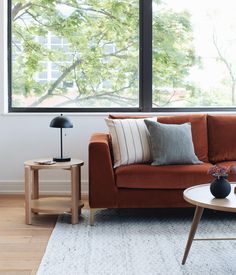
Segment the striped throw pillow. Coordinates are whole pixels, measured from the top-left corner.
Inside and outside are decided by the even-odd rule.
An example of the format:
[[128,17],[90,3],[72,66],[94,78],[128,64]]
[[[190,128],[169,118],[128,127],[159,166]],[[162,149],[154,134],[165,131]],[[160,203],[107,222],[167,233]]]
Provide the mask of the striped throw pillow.
[[[151,150],[150,135],[144,122],[144,119],[105,119],[109,129],[110,134],[111,134],[114,159],[114,168],[123,165],[131,164],[136,163],[143,163],[148,162],[152,160],[151,155]],[[158,118],[147,118],[156,122]]]

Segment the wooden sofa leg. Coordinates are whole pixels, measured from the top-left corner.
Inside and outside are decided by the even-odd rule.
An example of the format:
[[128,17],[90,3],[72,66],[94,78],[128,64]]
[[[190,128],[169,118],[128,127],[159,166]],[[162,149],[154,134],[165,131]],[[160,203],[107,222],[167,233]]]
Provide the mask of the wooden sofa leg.
[[92,208],[90,208],[90,226],[93,226],[94,224],[94,216],[96,209]]
[[105,210],[108,208],[90,208],[90,216],[89,220],[90,226],[93,226],[94,224],[94,216],[96,211],[101,210]]

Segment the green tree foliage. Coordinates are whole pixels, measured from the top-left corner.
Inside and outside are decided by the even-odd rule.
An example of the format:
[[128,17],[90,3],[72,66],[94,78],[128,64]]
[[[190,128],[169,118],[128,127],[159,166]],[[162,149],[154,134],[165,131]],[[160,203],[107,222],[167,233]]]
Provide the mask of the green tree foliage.
[[[41,0],[13,0],[12,10],[13,32],[13,102],[14,106],[44,106],[49,107],[53,106],[106,107],[127,107],[138,106],[139,88],[138,80],[139,70],[139,0],[133,0]],[[169,96],[160,98],[159,88],[169,86],[174,87],[187,85],[184,80],[194,62],[190,17],[188,13],[177,13],[171,10],[163,10],[155,15],[153,27],[154,39],[153,64],[154,78],[154,99],[161,104],[166,104]],[[60,73],[56,79],[43,83],[37,81],[37,74],[46,70],[48,62],[57,67]],[[53,37],[64,39],[68,44],[68,49],[48,46],[48,44],[39,41],[48,41],[49,34]],[[154,1],[159,5],[159,1]]]
[[[196,62],[194,50],[192,28],[190,22],[190,15],[187,11],[179,12],[175,12],[164,5],[154,13],[153,26],[153,34],[154,38],[153,45],[153,99],[155,106],[166,106],[171,105],[172,102],[178,100],[182,100],[184,96],[185,101],[192,97],[194,90],[193,86],[185,80],[189,74],[189,70]],[[190,95],[178,95],[177,88],[186,88],[187,91],[190,91]],[[156,6],[160,5],[160,0],[155,0]]]

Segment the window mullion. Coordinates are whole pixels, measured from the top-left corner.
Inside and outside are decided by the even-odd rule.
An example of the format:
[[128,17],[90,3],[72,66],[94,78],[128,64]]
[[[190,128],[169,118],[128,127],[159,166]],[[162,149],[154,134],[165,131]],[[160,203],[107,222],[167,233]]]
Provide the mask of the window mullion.
[[140,82],[139,86],[140,90],[140,107],[143,112],[150,112],[152,109],[152,0],[140,0]]

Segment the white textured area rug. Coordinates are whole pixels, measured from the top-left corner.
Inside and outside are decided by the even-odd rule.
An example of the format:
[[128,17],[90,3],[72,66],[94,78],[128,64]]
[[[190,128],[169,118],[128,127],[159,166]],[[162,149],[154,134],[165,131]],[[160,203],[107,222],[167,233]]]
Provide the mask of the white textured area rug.
[[[222,241],[194,241],[186,263],[183,267],[181,263],[191,223],[193,215],[193,211],[189,209],[173,210],[130,210],[105,210],[97,212],[95,219],[95,225],[91,228],[88,221],[89,212],[84,210],[79,224],[70,226],[70,215],[64,215],[60,216],[52,235],[38,271],[38,275],[114,275],[176,275],[180,274],[203,275],[213,274],[217,275],[236,274],[236,241],[232,240]],[[236,214],[209,211],[205,211],[195,237],[204,238],[215,237],[236,237]]]

